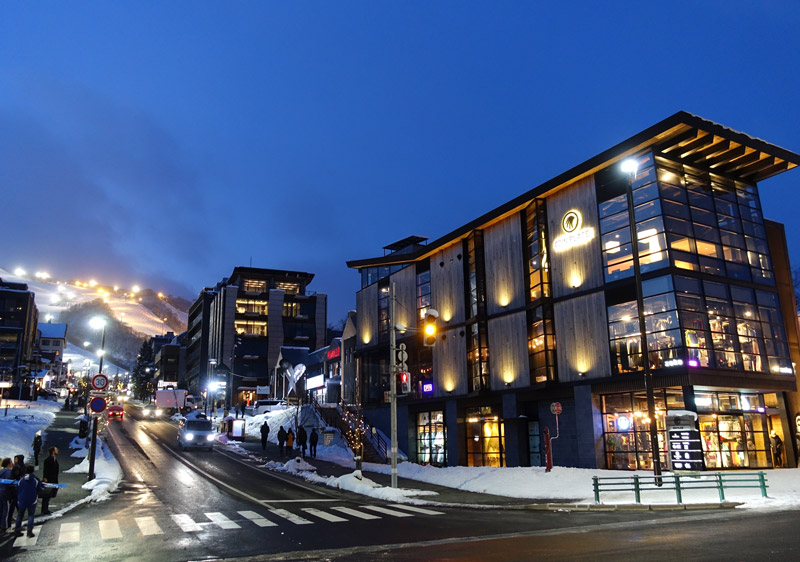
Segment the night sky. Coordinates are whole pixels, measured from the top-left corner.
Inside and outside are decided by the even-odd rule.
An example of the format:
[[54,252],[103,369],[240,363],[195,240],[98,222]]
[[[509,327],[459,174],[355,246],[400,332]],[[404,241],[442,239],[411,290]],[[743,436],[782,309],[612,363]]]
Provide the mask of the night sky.
[[[0,193],[2,197],[0,267],[47,270],[63,278],[80,277],[128,286],[137,283],[192,299],[240,265],[315,272],[310,289],[329,294],[329,323],[335,323],[354,307],[360,278],[344,261],[383,255],[383,246],[412,234],[437,238],[681,109],[800,153],[800,2],[561,3],[523,2],[77,2],[0,2]],[[785,223],[794,267],[800,267],[800,226],[797,222],[799,169],[760,184],[765,217]]]

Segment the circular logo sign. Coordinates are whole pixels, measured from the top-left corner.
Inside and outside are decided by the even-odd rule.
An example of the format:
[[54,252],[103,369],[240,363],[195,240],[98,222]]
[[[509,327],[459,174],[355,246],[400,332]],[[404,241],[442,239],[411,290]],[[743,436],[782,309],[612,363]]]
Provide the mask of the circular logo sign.
[[103,390],[107,387],[108,383],[108,378],[102,374],[97,374],[92,379],[92,385],[94,389],[99,390]]
[[556,402],[552,403],[550,408],[551,412],[552,413],[557,415],[561,413],[562,413],[562,406],[560,402]]
[[93,412],[98,413],[103,412],[106,408],[106,400],[101,397],[96,397],[91,400],[90,404],[90,408]]
[[571,233],[581,228],[582,218],[580,212],[576,210],[569,210],[564,216],[562,220],[562,227],[565,233]]

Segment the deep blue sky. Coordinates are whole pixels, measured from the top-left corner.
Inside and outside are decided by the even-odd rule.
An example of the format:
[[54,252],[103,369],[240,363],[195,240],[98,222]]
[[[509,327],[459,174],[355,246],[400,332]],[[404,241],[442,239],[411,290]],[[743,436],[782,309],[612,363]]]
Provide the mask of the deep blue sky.
[[[0,187],[3,204],[0,267],[48,268],[59,273],[127,284],[135,282],[190,297],[243,264],[316,273],[311,289],[329,294],[329,322],[335,322],[354,306],[359,277],[344,261],[381,255],[383,246],[411,234],[438,237],[681,109],[800,152],[800,2],[713,2],[549,3],[531,2],[70,2],[4,2],[0,4]],[[797,224],[799,170],[760,184],[765,216],[786,223],[793,266],[800,266],[800,228]]]

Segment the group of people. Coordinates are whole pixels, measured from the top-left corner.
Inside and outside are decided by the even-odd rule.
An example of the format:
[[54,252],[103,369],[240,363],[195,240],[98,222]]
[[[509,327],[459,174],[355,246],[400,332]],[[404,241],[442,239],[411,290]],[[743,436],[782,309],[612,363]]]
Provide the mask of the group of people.
[[[292,427],[287,430],[281,425],[277,435],[280,456],[282,457],[286,454],[292,456],[296,447],[298,452],[301,456],[305,456],[308,445],[310,457],[315,459],[317,451],[317,446],[319,438],[316,428],[312,428],[310,436],[302,425],[298,429],[296,438]],[[266,445],[270,429],[266,420],[261,428],[262,446],[262,450],[266,450]]]
[[[49,502],[57,493],[58,488],[44,487],[46,483],[57,484],[59,474],[58,451],[57,447],[49,447],[48,456],[44,461],[42,479],[36,478],[34,465],[26,465],[24,455],[20,454],[15,456],[12,463],[12,458],[4,458],[0,464],[0,479],[15,481],[10,484],[0,485],[0,532],[6,532],[14,523],[14,514],[16,509],[17,513],[14,531],[17,536],[22,536],[22,526],[23,518],[27,515],[27,536],[34,537],[33,531],[35,512],[39,497],[43,498],[42,503],[41,515],[50,515]],[[33,442],[34,462],[37,467],[42,444],[41,435],[37,433]]]

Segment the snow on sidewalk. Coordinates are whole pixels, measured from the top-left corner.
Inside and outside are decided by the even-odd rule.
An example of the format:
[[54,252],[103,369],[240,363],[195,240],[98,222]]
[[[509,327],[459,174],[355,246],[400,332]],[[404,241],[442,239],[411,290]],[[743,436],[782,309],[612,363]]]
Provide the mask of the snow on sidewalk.
[[[104,441],[98,436],[95,459],[95,478],[83,484],[82,489],[91,490],[89,501],[105,501],[111,498],[110,493],[116,490],[122,478],[123,473],[120,465]],[[75,457],[84,457],[81,462],[64,473],[89,473],[89,449],[85,447],[85,440],[76,437],[70,446],[77,450],[70,456]]]
[[[0,458],[12,458],[16,455],[23,454],[27,463],[33,459],[32,442],[35,434],[39,431],[44,431],[55,419],[55,413],[61,409],[61,405],[57,402],[40,400],[35,402],[8,400],[3,400],[3,406],[0,410]],[[7,416],[5,406],[7,401],[8,405]]]

